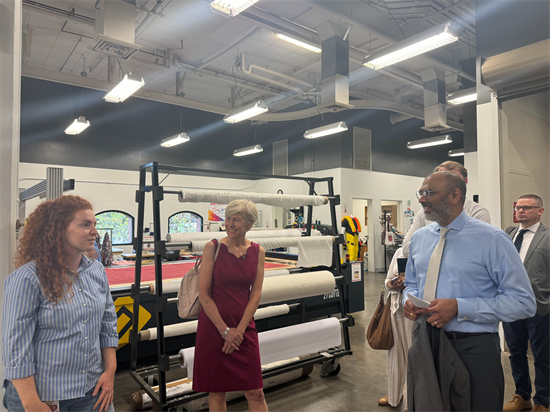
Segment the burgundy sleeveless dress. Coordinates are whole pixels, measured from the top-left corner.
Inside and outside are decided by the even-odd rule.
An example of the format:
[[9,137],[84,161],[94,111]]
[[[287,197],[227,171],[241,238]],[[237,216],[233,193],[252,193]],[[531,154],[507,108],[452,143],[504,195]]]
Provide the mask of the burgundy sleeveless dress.
[[[253,318],[247,326],[239,351],[235,351],[228,355],[222,352],[224,341],[216,328],[202,309],[199,317],[195,348],[195,354],[193,372],[193,390],[197,392],[224,392],[259,389],[263,387],[258,337]],[[214,266],[211,290],[211,296],[218,308],[220,315],[228,327],[237,327],[241,319],[249,299],[250,288],[256,276],[258,261],[259,245],[254,243],[248,248],[244,259],[240,258],[229,252],[227,246],[222,243]],[[217,247],[217,240],[212,241]]]

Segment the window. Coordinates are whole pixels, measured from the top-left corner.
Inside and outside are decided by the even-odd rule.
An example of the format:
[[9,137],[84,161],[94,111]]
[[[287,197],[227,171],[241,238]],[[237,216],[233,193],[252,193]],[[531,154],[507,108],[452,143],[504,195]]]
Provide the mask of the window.
[[203,218],[199,215],[195,213],[183,211],[184,212],[179,212],[169,217],[168,221],[169,225],[168,232],[171,233],[191,233],[202,232],[202,226]]
[[110,211],[106,211],[96,214],[98,233],[99,231],[102,241],[107,231],[111,239],[112,245],[131,245],[134,237],[134,218],[130,215],[120,211],[112,210]]

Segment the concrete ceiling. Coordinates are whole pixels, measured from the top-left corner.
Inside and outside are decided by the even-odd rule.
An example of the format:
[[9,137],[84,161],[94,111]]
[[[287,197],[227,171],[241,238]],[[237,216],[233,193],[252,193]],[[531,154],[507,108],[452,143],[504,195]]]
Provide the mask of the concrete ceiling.
[[[293,35],[312,43],[321,44],[314,28],[329,19],[349,28],[350,60],[350,96],[362,99],[380,99],[421,110],[423,103],[422,85],[418,82],[420,70],[435,64],[446,69],[446,89],[448,93],[459,89],[460,61],[475,55],[475,27],[473,0],[432,0],[411,2],[406,0],[331,0],[262,0],[236,17],[226,18],[212,11],[207,0],[136,0],[135,5],[135,42],[143,48],[129,59],[116,61],[109,77],[107,55],[92,51],[87,47],[95,36],[96,0],[23,0],[24,53],[23,74],[90,87],[109,88],[105,82],[116,84],[124,73],[132,72],[143,77],[148,91],[171,97],[170,102],[177,104],[179,98],[191,107],[196,102],[210,105],[221,113],[259,99],[270,101],[270,112],[281,111],[299,103],[313,104],[311,95],[298,96],[295,90],[318,85],[321,72],[320,55],[278,39],[274,32]],[[383,71],[376,72],[361,65],[361,59],[371,52],[449,20],[459,25],[460,41],[423,56],[411,59]],[[260,72],[253,78],[240,70],[239,58],[243,54],[246,65],[253,64],[270,70]],[[461,114],[460,109],[453,109],[447,115],[457,121]],[[181,87],[178,94],[176,78],[179,72]]]

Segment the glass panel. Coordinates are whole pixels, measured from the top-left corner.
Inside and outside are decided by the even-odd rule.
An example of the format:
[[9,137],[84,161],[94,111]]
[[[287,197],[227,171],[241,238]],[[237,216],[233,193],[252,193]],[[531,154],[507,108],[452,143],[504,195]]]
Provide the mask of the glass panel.
[[202,218],[198,215],[193,213],[187,212],[182,212],[169,217],[169,233],[193,233],[202,232]]
[[128,244],[132,244],[133,226],[133,219],[131,216],[121,212],[104,212],[96,215],[97,223],[97,228],[108,229],[106,230],[98,230],[103,241],[106,231],[111,235],[111,228],[112,230],[112,240],[111,238],[112,245]]

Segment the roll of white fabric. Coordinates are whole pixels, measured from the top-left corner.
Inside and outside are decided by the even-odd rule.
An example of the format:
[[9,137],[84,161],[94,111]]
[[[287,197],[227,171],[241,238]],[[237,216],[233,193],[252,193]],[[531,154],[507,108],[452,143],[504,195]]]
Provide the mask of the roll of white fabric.
[[290,274],[289,270],[285,269],[279,269],[275,270],[265,270],[264,275],[264,277],[273,277],[277,276],[290,275]]
[[[164,334],[165,338],[170,337],[196,333],[198,324],[197,320],[164,326]],[[290,308],[286,303],[281,305],[276,305],[257,309],[254,315],[254,319],[257,320],[273,317],[289,313]],[[146,330],[149,332],[149,340],[157,340],[157,328],[150,328]]]
[[[299,252],[297,265],[302,267],[321,266],[332,266],[332,253],[333,237],[329,236],[301,237],[287,237],[265,238],[252,238],[253,231],[248,233],[252,235],[247,237],[249,240],[262,246],[265,250],[269,250],[284,247],[297,247]],[[191,250],[194,252],[202,252],[208,241],[191,241]]]
[[325,294],[334,291],[335,287],[335,280],[333,274],[328,271],[316,271],[318,272],[301,273],[272,277],[266,277],[263,284],[260,304],[266,304],[297,299]]
[[260,356],[262,365],[298,356],[321,351],[325,349],[341,345],[341,338],[340,323],[337,318],[332,317],[317,321],[294,325],[289,327],[277,329],[260,333],[259,335]]
[[[261,364],[263,365],[320,351],[333,347],[341,345],[341,339],[340,324],[337,318],[330,318],[317,321],[294,325],[289,327],[263,332],[258,334],[260,350]],[[194,347],[180,350],[184,360],[179,362],[182,368],[187,368],[188,378],[192,379],[193,374],[194,352]]]
[[328,203],[328,198],[324,196],[296,195],[263,194],[259,193],[222,191],[195,190],[183,190],[179,193],[178,200],[181,202],[204,202],[222,204],[226,204],[237,199],[245,199],[257,203],[281,207],[297,207],[309,205],[316,206],[322,205]]

